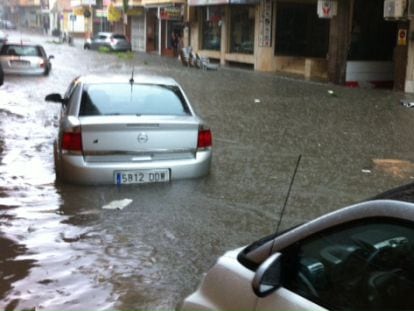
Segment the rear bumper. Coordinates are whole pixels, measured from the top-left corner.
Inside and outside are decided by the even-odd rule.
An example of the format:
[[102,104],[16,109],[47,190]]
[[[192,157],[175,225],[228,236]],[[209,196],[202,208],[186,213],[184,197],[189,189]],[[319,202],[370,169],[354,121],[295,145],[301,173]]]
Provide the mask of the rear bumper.
[[40,68],[32,69],[34,68],[26,69],[21,69],[7,68],[3,68],[4,74],[19,75],[43,75],[45,72],[45,68]]
[[114,51],[127,51],[131,50],[131,47],[130,46],[126,46],[122,45],[124,46],[111,46],[111,49]]
[[170,169],[170,180],[202,177],[208,174],[211,166],[212,150],[208,149],[196,153],[196,157],[191,159],[164,161],[150,162],[128,163],[86,163],[82,156],[70,155],[64,155],[54,163],[59,171],[59,176],[62,181],[79,184],[115,184],[114,177],[115,171],[135,170],[144,169]]

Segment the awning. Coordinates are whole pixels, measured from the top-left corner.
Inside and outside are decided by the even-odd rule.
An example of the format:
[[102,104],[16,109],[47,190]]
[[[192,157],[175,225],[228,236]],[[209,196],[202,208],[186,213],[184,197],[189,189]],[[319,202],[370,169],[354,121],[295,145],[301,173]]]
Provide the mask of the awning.
[[259,0],[188,0],[188,5],[191,6],[202,6],[217,5],[236,4],[257,4],[261,1]]
[[216,5],[222,5],[229,4],[230,0],[188,0],[188,5],[191,6],[199,6]]
[[230,0],[230,4],[259,4],[260,2],[260,0]]

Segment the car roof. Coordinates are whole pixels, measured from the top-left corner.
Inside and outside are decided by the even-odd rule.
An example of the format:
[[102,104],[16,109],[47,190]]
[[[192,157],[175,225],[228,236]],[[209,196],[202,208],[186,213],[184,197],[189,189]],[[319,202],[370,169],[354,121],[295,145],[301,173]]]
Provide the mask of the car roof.
[[12,41],[8,41],[2,46],[17,46],[34,47],[43,47],[40,44],[27,42]]
[[[239,258],[246,266],[256,270],[256,265],[263,261],[269,255],[269,249],[273,249],[272,252],[279,251],[303,239],[305,239],[315,234],[347,223],[351,223],[355,221],[361,221],[365,222],[369,219],[382,219],[380,218],[396,219],[414,222],[414,204],[407,202],[387,199],[385,200],[373,200],[362,202],[330,212],[314,219],[301,225],[296,226],[281,233],[276,232],[270,236],[266,237],[251,244],[246,248],[244,247],[235,251],[237,254],[244,249]],[[253,249],[248,248],[253,246]]]
[[372,201],[363,202],[352,205],[329,213],[321,216],[302,225],[290,230],[276,238],[277,242],[278,248],[282,248],[300,239],[304,238],[313,234],[332,227],[349,222],[371,218],[387,218],[400,219],[414,222],[414,204],[406,202],[394,200],[370,200]]
[[[129,83],[132,76],[127,74],[107,75],[100,75],[90,74],[88,75],[84,75],[77,78],[77,81],[83,84],[93,84],[114,83]],[[140,74],[142,75],[134,75],[133,77],[134,83],[143,84],[150,84],[163,85],[178,86],[178,84],[173,78],[165,76],[146,75]]]
[[98,32],[98,35],[120,35],[124,36],[123,34],[114,32]]

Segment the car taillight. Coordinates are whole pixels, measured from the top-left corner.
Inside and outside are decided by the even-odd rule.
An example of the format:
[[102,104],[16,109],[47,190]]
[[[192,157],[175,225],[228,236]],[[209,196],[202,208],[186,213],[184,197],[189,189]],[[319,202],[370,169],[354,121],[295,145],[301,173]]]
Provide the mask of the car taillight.
[[81,133],[79,132],[67,132],[63,134],[62,141],[62,148],[63,150],[74,151],[82,151],[82,140]]
[[211,147],[212,145],[212,134],[210,129],[200,129],[198,133],[198,140],[197,147],[198,149],[203,148]]
[[45,68],[45,62],[43,61],[41,61],[40,66],[40,68]]

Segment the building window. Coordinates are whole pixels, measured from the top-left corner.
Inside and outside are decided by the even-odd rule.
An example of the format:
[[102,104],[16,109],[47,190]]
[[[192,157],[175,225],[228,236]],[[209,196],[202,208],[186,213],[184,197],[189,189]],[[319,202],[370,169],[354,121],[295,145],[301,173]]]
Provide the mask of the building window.
[[254,6],[244,5],[233,5],[231,7],[230,24],[231,22],[230,31],[231,31],[230,38],[230,52],[235,53],[254,54],[254,36],[255,14],[255,10]]
[[219,6],[208,6],[203,9],[203,23],[202,27],[203,31],[202,44],[202,49],[209,50],[215,50],[220,51],[221,47],[221,27],[223,15],[223,8]]
[[392,61],[395,44],[397,40],[397,31],[398,23],[384,20],[383,13],[383,6],[377,2],[367,1],[356,1],[354,5],[353,22],[352,26],[350,47],[348,60],[359,61]]
[[316,4],[297,3],[289,2],[277,2],[277,9],[276,36],[275,55],[284,55],[306,57],[316,57],[325,58],[328,51],[329,39],[329,20],[318,18]]

